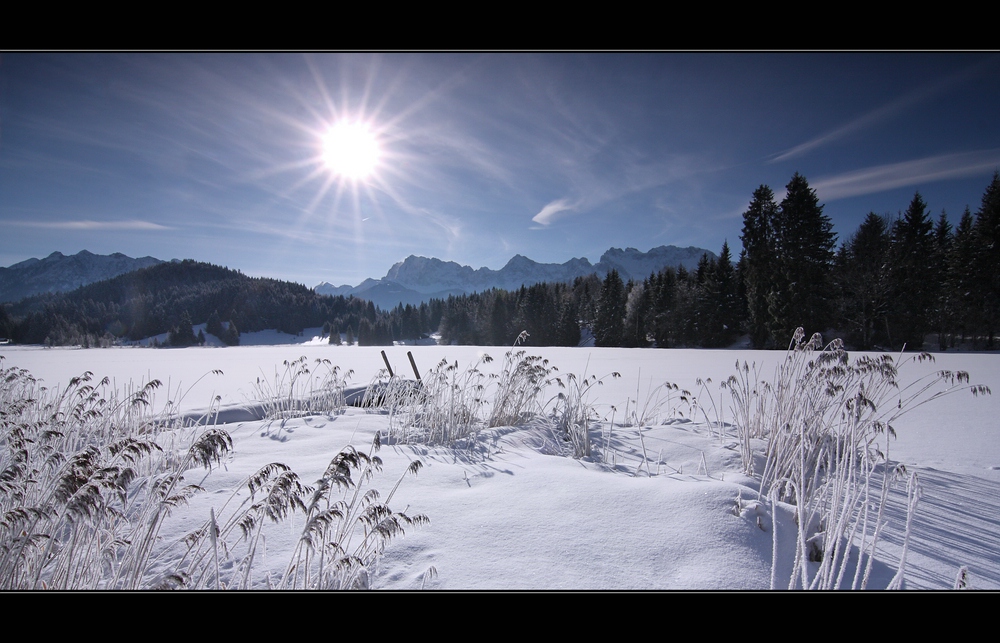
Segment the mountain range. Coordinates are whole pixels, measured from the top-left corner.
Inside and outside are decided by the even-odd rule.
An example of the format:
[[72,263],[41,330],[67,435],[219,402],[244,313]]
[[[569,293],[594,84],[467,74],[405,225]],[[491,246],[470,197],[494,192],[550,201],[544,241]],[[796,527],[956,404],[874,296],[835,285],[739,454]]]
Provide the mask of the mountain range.
[[108,255],[98,255],[82,249],[78,254],[68,256],[56,251],[43,259],[31,258],[5,268],[0,267],[0,302],[13,302],[35,294],[67,292],[88,284],[112,278],[125,273],[164,262],[152,257],[132,258],[120,253]]
[[[389,310],[400,304],[418,305],[431,299],[485,291],[493,288],[512,290],[542,282],[572,282],[575,278],[596,274],[603,278],[613,269],[618,271],[624,281],[640,280],[667,267],[683,266],[693,271],[703,255],[716,259],[714,252],[694,247],[659,246],[644,253],[634,248],[609,248],[595,265],[585,258],[574,258],[564,263],[539,263],[521,255],[514,255],[500,271],[482,267],[477,269],[454,262],[412,255],[392,266],[383,278],[365,280],[357,286],[337,286],[324,282],[313,288],[318,294],[351,296],[370,301],[383,310]],[[55,252],[42,259],[29,259],[0,270],[0,302],[13,302],[35,294],[68,292],[85,285],[165,262],[150,256],[133,259],[123,254],[99,255],[83,250],[73,256]]]
[[357,286],[334,286],[324,281],[313,289],[320,294],[351,296],[372,301],[377,307],[388,310],[401,303],[415,305],[433,299],[485,291],[493,288],[512,290],[542,282],[572,282],[575,278],[596,274],[603,278],[612,270],[617,270],[624,282],[632,279],[639,281],[664,268],[682,266],[693,271],[704,254],[713,260],[717,256],[710,251],[694,247],[658,246],[644,253],[634,248],[611,248],[603,254],[598,264],[593,264],[586,258],[573,258],[564,263],[539,263],[521,255],[514,255],[500,271],[482,267],[477,269],[454,262],[412,255],[392,266],[382,279],[367,279]]

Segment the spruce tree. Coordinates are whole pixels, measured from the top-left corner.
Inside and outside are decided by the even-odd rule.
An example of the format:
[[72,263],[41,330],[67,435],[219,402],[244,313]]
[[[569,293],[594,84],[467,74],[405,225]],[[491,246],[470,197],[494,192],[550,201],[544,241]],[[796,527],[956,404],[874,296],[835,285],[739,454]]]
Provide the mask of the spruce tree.
[[617,270],[612,269],[607,275],[601,288],[593,331],[596,346],[621,346],[624,332],[624,322],[626,303],[626,298],[624,285]]
[[774,233],[774,225],[777,214],[777,207],[772,190],[766,185],[762,185],[754,191],[748,210],[743,215],[744,222],[741,239],[743,245],[741,273],[746,294],[747,321],[746,326],[753,348],[764,348],[769,342],[770,317],[768,303],[773,279],[777,269]]
[[1000,330],[1000,266],[1000,171],[994,173],[993,179],[984,192],[980,207],[976,214],[975,229],[976,252],[973,266],[977,275],[975,290],[979,297],[982,323],[988,349],[994,348],[997,331]]
[[870,350],[880,343],[887,342],[886,327],[891,300],[890,245],[889,223],[886,218],[870,212],[856,232],[845,242],[837,256],[835,272],[839,305],[840,324],[847,333],[847,340],[859,350]]
[[183,347],[195,345],[198,341],[193,331],[192,322],[189,314],[186,310],[182,313],[178,325],[169,333],[168,340],[169,345],[177,347]]
[[704,324],[702,331],[702,345],[710,347],[720,347],[728,345],[735,338],[739,324],[739,304],[737,298],[737,281],[731,258],[728,242],[724,241],[718,260],[711,262],[711,268],[703,284],[705,309],[703,314]]
[[208,319],[206,327],[206,332],[215,336],[216,337],[221,339],[223,332],[221,320],[218,311],[214,310]]
[[491,304],[490,315],[490,344],[497,346],[506,346],[512,344],[510,324],[507,302],[507,293],[504,291],[494,290]]
[[559,311],[558,334],[557,345],[564,346],[578,346],[581,339],[581,329],[578,317],[577,307],[573,300],[572,296],[566,294],[562,299]]
[[972,270],[976,257],[976,238],[974,218],[967,205],[956,229],[954,237],[948,253],[945,292],[946,307],[950,310],[953,329],[964,342],[967,337],[975,334],[981,327],[981,307],[976,304],[979,300],[976,290],[977,275]]
[[947,218],[946,213],[943,209],[933,231],[934,241],[934,254],[932,262],[932,269],[933,273],[932,282],[933,295],[931,303],[931,328],[937,333],[939,350],[943,351],[948,348],[948,337],[951,333],[952,318],[952,312],[948,306],[946,286],[948,271],[948,258],[953,240],[952,227]]
[[623,330],[622,347],[645,347],[649,345],[646,337],[646,328],[644,322],[649,304],[649,296],[643,282],[634,282],[630,280],[627,289],[625,312],[623,323]]
[[230,321],[222,339],[224,343],[230,346],[238,346],[240,343],[240,335],[235,323]]
[[831,284],[835,239],[830,219],[823,213],[816,194],[803,176],[796,172],[786,187],[786,195],[779,206],[774,227],[774,245],[777,268],[774,272],[768,307],[771,318],[771,335],[779,346],[787,345],[797,327],[803,327],[807,334],[824,331],[831,323],[833,294]]
[[657,274],[651,275],[647,282],[647,288],[651,293],[651,309],[649,313],[650,329],[657,347],[664,348],[672,346],[674,339],[671,331],[670,320],[670,315],[675,303],[676,289],[676,271],[671,267],[666,267]]
[[891,340],[897,348],[904,345],[911,350],[922,350],[925,335],[930,326],[930,318],[934,297],[934,272],[932,266],[934,251],[933,223],[927,214],[927,206],[917,191],[902,217],[895,221],[892,231],[893,265],[893,299],[890,323]]

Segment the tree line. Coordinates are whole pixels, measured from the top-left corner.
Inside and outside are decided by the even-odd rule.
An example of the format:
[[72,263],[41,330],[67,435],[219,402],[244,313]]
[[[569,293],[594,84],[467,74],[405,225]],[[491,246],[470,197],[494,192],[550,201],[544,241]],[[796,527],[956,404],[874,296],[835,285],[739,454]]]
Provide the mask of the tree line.
[[737,268],[745,309],[743,326],[755,348],[785,348],[794,328],[801,325],[810,332],[831,330],[856,349],[921,349],[927,335],[935,334],[941,351],[967,342],[976,348],[995,349],[1000,309],[1000,175],[995,172],[974,216],[968,205],[954,228],[943,210],[934,221],[922,196],[916,192],[905,211],[895,215],[869,213],[857,230],[836,249],[832,227],[804,177],[796,173],[786,187],[786,197],[777,204],[768,185],[757,188],[744,216],[743,249]]
[[40,295],[0,307],[0,334],[19,343],[109,345],[168,333],[168,345],[189,345],[205,341],[193,332],[192,319],[228,345],[238,344],[240,332],[275,329],[295,335],[310,327],[321,327],[332,343],[385,345],[439,334],[443,343],[511,346],[523,330],[531,345],[577,346],[590,334],[597,346],[646,347],[725,347],[746,334],[753,348],[785,348],[796,327],[840,337],[856,349],[920,349],[927,335],[936,334],[940,350],[965,343],[977,348],[995,349],[1000,312],[1000,173],[995,173],[975,214],[967,207],[954,227],[944,211],[933,221],[921,194],[915,193],[906,210],[896,215],[869,213],[860,226],[838,247],[832,224],[805,178],[796,172],[790,180],[780,204],[766,184],[755,190],[743,218],[741,254],[735,263],[727,241],[715,260],[704,255],[695,270],[669,266],[640,281],[624,281],[617,271],[577,278],[571,283],[540,283],[510,291],[496,289],[383,310],[360,298],[322,296],[300,284],[246,276],[238,271],[191,260],[161,264],[85,286],[71,293]]
[[572,284],[540,284],[511,293],[498,291],[451,298],[445,303],[440,330],[443,342],[509,345],[521,330],[529,330],[530,342],[537,345],[577,345],[582,328],[592,333],[596,346],[645,347],[724,347],[746,334],[753,348],[786,348],[796,328],[841,337],[855,349],[921,349],[926,336],[935,334],[941,351],[962,344],[993,350],[1000,321],[1000,173],[995,173],[974,215],[967,206],[955,228],[943,210],[935,221],[918,191],[905,211],[895,215],[869,213],[857,230],[839,246],[830,220],[805,177],[797,173],[790,179],[780,204],[769,186],[759,186],[743,215],[742,250],[735,265],[727,241],[716,260],[703,256],[696,270],[668,267],[640,281],[624,281],[615,270],[603,278],[579,278]]

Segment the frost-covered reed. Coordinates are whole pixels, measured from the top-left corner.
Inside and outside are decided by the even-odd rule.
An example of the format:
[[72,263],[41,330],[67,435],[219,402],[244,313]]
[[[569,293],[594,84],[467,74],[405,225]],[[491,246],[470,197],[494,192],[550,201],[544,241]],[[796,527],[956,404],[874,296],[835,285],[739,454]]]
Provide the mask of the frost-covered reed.
[[512,349],[506,352],[498,373],[486,373],[485,365],[493,363],[491,355],[484,354],[472,365],[463,369],[455,362],[443,359],[417,381],[391,376],[385,371],[380,372],[369,386],[362,405],[389,414],[388,439],[395,442],[453,446],[460,441],[474,436],[482,429],[523,424],[545,414],[542,397],[548,386],[553,383],[556,370],[546,359],[517,349],[517,345],[527,337],[527,333],[522,333]]
[[[481,430],[507,426],[543,425],[554,433],[560,442],[566,444],[574,457],[591,456],[591,429],[598,416],[588,401],[588,391],[602,382],[595,376],[558,375],[558,369],[542,357],[517,348],[528,335],[522,332],[512,349],[506,352],[497,372],[487,373],[485,365],[493,363],[493,358],[485,353],[469,367],[462,369],[458,363],[443,359],[417,382],[380,372],[369,386],[362,405],[389,416],[387,439],[394,442],[454,446],[465,440],[473,441]],[[555,396],[545,398],[552,386],[561,389]]]
[[[370,589],[379,558],[391,539],[404,534],[404,527],[429,523],[427,516],[393,511],[389,505],[404,476],[416,474],[422,466],[421,460],[414,460],[383,500],[370,481],[383,465],[377,454],[380,443],[377,435],[367,454],[349,446],[336,453],[315,485],[304,485],[296,473],[280,462],[266,465],[242,482],[217,511],[213,509],[207,521],[183,539],[185,550],[182,560],[166,580],[165,585],[204,589]],[[264,565],[265,547],[264,528],[266,524],[286,522],[296,513],[301,514],[301,531],[282,574],[274,574]]]
[[284,419],[321,413],[330,414],[342,412],[346,405],[345,392],[348,382],[353,375],[352,369],[344,372],[328,359],[315,359],[311,365],[303,355],[295,360],[283,360],[284,371],[275,369],[274,375],[269,378],[262,373],[251,385],[251,394],[247,400],[248,405],[260,408],[265,419]]
[[162,384],[156,379],[118,392],[106,377],[94,384],[92,372],[72,379],[64,389],[45,389],[24,369],[0,368],[0,589],[138,589],[153,582],[148,572],[163,522],[173,508],[183,503],[199,488],[184,483],[184,474],[190,467],[218,464],[232,446],[228,434],[218,429],[184,429],[169,409],[153,413],[155,392]]
[[[383,501],[369,482],[381,468],[377,438],[368,454],[347,447],[335,456],[315,486],[304,485],[284,463],[269,463],[247,479],[219,509],[211,508],[204,524],[175,542],[165,542],[160,532],[171,511],[204,490],[185,481],[186,472],[195,467],[214,468],[232,454],[232,439],[221,426],[185,426],[177,412],[181,393],[157,413],[153,395],[162,386],[158,379],[120,391],[106,378],[94,384],[92,372],[72,379],[65,388],[47,390],[24,369],[0,368],[0,589],[115,590],[161,588],[225,589],[230,588],[369,588],[374,567],[386,544],[406,526],[428,522],[424,515],[410,516],[388,508],[399,481]],[[264,523],[284,521],[301,512],[304,528],[284,574],[274,578],[266,571],[253,576],[265,558]],[[280,392],[309,395],[309,404],[336,408],[340,376],[332,367],[323,382],[335,385],[297,389],[303,363],[285,363],[296,370]],[[271,408],[303,414],[309,408],[280,402]],[[417,460],[406,471],[415,474],[421,464]]]
[[[794,504],[798,534],[790,588],[866,588],[876,546],[882,527],[890,485],[897,479],[910,477],[907,530],[920,493],[915,480],[900,466],[889,468],[889,441],[895,434],[893,424],[903,415],[934,399],[965,389],[976,395],[991,393],[985,386],[971,384],[966,372],[939,371],[900,388],[898,369],[910,362],[933,361],[932,355],[921,353],[895,361],[890,355],[860,356],[851,362],[839,339],[824,346],[818,333],[806,342],[803,329],[797,330],[773,381],[762,380],[756,367],[737,361],[737,372],[722,385],[730,393],[745,472],[760,479],[759,500]],[[901,583],[905,549],[896,582]],[[860,555],[852,558],[849,553],[857,545]]]

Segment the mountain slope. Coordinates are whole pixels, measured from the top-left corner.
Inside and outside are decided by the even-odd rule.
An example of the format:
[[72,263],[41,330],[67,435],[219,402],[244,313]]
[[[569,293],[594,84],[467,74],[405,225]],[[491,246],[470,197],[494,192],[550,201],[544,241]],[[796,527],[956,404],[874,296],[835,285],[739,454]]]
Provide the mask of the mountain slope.
[[150,256],[134,259],[118,252],[108,255],[99,255],[83,250],[76,254],[68,256],[56,251],[43,259],[32,258],[5,268],[0,268],[0,302],[12,302],[37,294],[67,292],[88,284],[112,278],[123,274],[164,262]]

